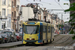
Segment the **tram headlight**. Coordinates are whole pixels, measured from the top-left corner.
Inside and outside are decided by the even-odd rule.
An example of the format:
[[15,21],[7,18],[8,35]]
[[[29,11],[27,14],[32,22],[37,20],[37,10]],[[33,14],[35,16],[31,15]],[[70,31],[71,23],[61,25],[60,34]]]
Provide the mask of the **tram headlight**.
[[29,37],[30,40],[32,40],[32,37]]
[[33,37],[32,40],[35,40]]

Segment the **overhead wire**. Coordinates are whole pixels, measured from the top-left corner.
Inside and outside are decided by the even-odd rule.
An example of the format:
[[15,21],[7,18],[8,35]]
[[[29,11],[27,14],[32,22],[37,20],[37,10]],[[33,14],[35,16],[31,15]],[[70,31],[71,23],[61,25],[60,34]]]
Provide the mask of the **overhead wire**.
[[59,4],[61,3],[59,3],[55,0],[54,1],[64,10],[62,6]]
[[[64,10],[60,4],[61,3],[59,3],[55,0],[54,1]],[[40,1],[40,2],[48,4],[52,5],[50,3]],[[26,0],[29,2],[31,1]]]
[[[39,1],[46,4],[50,4],[51,6],[51,3],[50,3]],[[29,2],[31,1],[27,0],[25,0]],[[36,1],[37,0],[35,0],[35,1]]]
[[29,2],[31,1],[25,0]]

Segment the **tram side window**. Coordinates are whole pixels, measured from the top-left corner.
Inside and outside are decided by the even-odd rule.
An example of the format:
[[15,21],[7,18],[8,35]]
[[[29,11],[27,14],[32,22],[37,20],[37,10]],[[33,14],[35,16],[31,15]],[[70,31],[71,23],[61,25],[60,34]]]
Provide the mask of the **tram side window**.
[[50,33],[50,26],[48,26],[48,33]]
[[54,33],[54,27],[52,27],[52,33]]
[[46,33],[46,28],[47,30],[46,26],[43,26],[43,32]]

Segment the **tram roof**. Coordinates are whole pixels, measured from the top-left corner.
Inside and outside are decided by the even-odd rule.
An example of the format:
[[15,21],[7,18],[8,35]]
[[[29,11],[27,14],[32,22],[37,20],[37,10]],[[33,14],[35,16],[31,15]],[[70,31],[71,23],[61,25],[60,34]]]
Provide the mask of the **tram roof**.
[[40,22],[49,23],[50,25],[50,22],[45,22],[41,20],[35,19],[27,19],[29,20],[24,22]]

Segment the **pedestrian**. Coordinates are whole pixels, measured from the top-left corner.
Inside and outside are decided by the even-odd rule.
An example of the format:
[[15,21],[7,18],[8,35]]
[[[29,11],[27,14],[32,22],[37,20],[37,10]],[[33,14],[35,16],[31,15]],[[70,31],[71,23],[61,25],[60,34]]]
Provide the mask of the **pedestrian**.
[[63,26],[63,32],[65,35],[65,28]]

